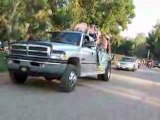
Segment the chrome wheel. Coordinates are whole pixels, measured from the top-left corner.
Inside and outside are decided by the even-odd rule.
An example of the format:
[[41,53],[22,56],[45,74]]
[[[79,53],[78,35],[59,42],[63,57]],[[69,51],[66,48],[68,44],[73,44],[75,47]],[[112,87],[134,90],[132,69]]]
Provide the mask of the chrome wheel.
[[108,72],[108,78],[110,78],[111,74],[111,69],[109,69]]
[[69,76],[69,84],[70,86],[74,86],[76,84],[77,80],[77,76],[75,72],[73,71],[72,70]]

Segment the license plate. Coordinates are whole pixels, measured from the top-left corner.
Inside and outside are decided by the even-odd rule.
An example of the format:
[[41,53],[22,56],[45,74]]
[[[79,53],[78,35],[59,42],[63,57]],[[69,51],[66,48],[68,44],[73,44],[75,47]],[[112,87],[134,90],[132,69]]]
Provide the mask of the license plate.
[[25,67],[21,67],[21,71],[24,72],[28,71],[27,70],[27,68]]
[[122,68],[125,69],[127,68],[123,66]]

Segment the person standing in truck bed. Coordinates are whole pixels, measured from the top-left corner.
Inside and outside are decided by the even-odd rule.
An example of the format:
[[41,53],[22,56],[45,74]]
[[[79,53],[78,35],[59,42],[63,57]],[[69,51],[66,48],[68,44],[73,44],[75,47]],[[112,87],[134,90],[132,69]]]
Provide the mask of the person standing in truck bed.
[[93,24],[89,26],[87,32],[90,36],[94,38],[95,42],[97,39],[97,37],[98,31],[95,25]]
[[110,58],[111,49],[110,44],[110,40],[109,36],[108,36],[104,34],[102,34],[98,39],[96,42],[97,46],[97,62],[98,68],[99,70],[103,70],[107,64],[109,62],[107,62]]
[[77,26],[74,27],[74,31],[76,31],[86,33],[88,28],[88,27],[87,23],[82,22],[75,25]]

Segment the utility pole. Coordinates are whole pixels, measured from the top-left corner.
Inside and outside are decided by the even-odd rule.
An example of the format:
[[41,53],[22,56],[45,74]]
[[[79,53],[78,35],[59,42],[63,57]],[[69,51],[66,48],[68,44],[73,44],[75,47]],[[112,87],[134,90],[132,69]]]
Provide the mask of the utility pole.
[[150,49],[148,49],[147,57],[148,61],[150,57]]
[[151,47],[148,43],[147,45],[148,50],[147,54],[147,58],[149,61],[151,49],[149,48]]

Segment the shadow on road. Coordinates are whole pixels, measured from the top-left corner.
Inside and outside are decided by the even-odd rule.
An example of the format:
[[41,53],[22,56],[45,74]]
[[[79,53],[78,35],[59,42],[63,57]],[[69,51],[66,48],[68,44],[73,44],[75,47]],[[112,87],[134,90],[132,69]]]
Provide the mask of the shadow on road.
[[[145,103],[155,106],[160,107],[160,101],[158,98],[158,96],[156,97],[149,94],[145,91],[142,91],[142,90],[129,87],[127,87],[130,83],[133,87],[134,85],[137,86],[142,85],[143,88],[145,84],[148,85],[152,84],[153,83],[146,82],[145,78],[144,80],[140,78],[132,77],[128,75],[118,75],[114,73],[113,76],[118,78],[114,79],[116,80],[112,80],[112,76],[110,82],[105,82],[97,79],[95,76],[91,77],[80,78],[80,80],[77,85],[77,87],[87,88],[96,90],[98,93],[98,91],[106,94],[110,94],[128,99],[133,100],[139,101]],[[43,78],[39,78],[29,77],[25,84],[23,85],[17,85],[11,84],[7,75],[6,75],[1,79],[0,86],[2,87],[6,87],[10,89],[12,91],[27,93],[32,93],[30,94],[37,93],[35,94],[39,93],[43,95],[42,93],[56,93],[60,92],[59,89],[59,81],[54,80],[52,81],[47,81]],[[127,84],[127,86],[121,85],[123,84],[118,84],[119,82],[117,81],[121,81],[126,84]],[[77,91],[73,91],[73,93],[75,92]],[[117,82],[116,84],[114,83]]]
[[29,78],[29,80],[28,78],[26,82],[23,86],[22,84],[21,87],[24,87],[28,89],[32,89],[36,90],[34,89],[41,90],[51,91],[54,92],[52,91],[58,92],[59,91],[59,87],[57,86],[59,86],[59,82],[55,80],[51,81],[47,81],[42,78]]

